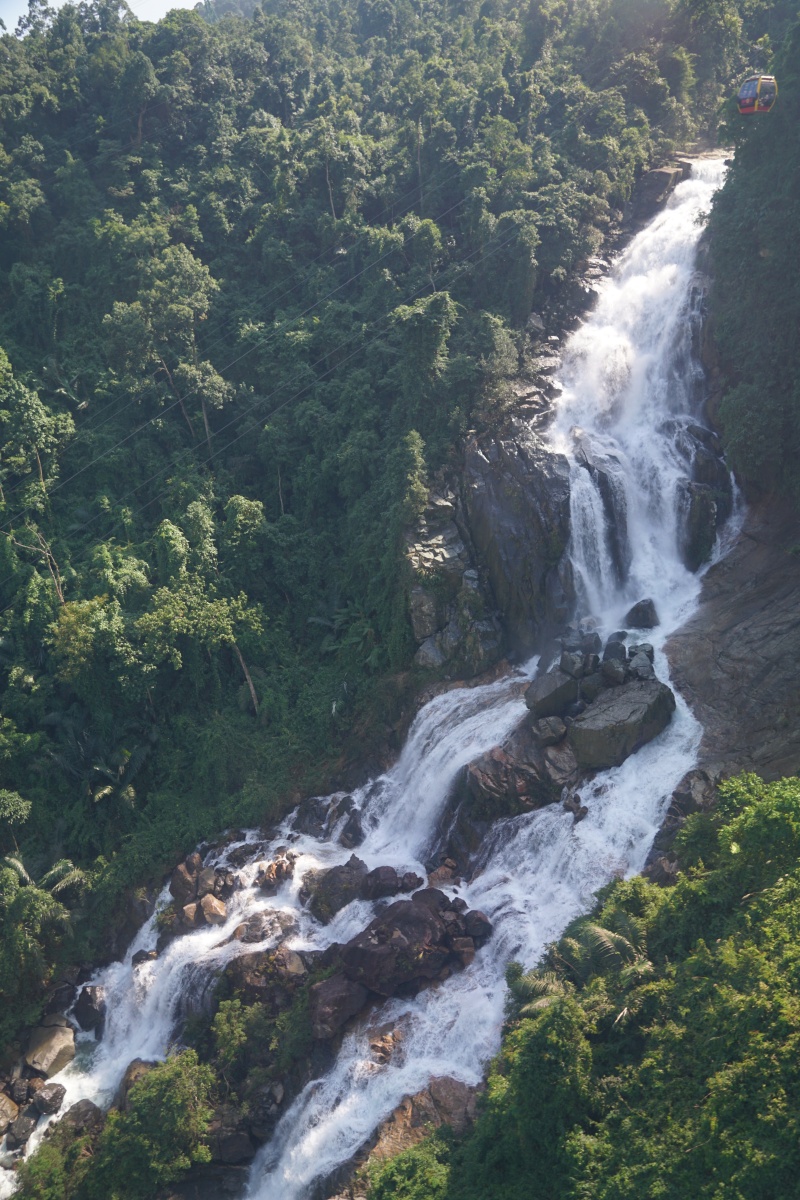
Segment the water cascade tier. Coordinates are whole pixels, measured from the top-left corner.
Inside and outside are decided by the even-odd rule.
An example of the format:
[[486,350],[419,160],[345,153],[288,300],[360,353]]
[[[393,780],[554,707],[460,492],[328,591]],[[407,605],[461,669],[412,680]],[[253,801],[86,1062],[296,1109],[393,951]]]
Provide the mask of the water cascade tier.
[[[728,481],[712,474],[713,437],[702,421],[703,375],[695,353],[701,294],[695,268],[700,221],[723,177],[721,159],[699,160],[666,207],[630,244],[600,288],[596,308],[564,346],[561,398],[548,437],[570,461],[572,562],[580,605],[576,618],[603,636],[623,627],[630,606],[651,599],[661,622],[648,635],[660,679],[669,678],[662,644],[693,609],[699,588],[696,566],[711,552],[718,527],[730,508]],[[247,1200],[304,1200],[325,1194],[324,1182],[351,1159],[402,1100],[443,1075],[476,1085],[500,1042],[507,964],[514,958],[529,968],[610,879],[640,871],[673,790],[694,763],[701,729],[679,697],[668,729],[618,767],[598,772],[581,790],[588,813],[579,824],[559,803],[493,823],[471,864],[471,880],[438,884],[447,895],[488,916],[494,931],[466,967],[416,994],[377,999],[348,1024],[332,1065],[287,1103],[272,1135],[251,1163]],[[174,1044],[187,1014],[206,1004],[220,972],[236,956],[284,944],[295,952],[320,951],[356,937],[392,899],[353,899],[324,924],[303,901],[303,881],[309,872],[347,863],[353,850],[339,840],[356,812],[362,839],[356,853],[369,870],[386,866],[425,877],[456,778],[466,765],[502,742],[527,714],[522,692],[540,666],[536,660],[491,685],[450,690],[420,710],[396,766],[349,797],[333,797],[319,809],[342,814],[314,830],[294,813],[268,842],[256,831],[206,857],[206,864],[234,870],[243,885],[228,898],[224,924],[206,926],[172,940],[154,959],[140,953],[154,949],[159,935],[155,917],[142,928],[122,961],[98,972],[92,982],[105,991],[107,1015],[102,1041],[80,1034],[77,1058],[54,1079],[68,1089],[63,1109],[84,1097],[108,1107],[132,1059],[162,1059]],[[287,847],[297,858],[272,897],[253,885],[260,866]],[[376,1061],[374,1039],[385,1028],[403,1029],[391,1053]],[[261,940],[244,943],[230,935],[246,921]],[[12,1193],[13,1177],[4,1171],[0,1195]]]

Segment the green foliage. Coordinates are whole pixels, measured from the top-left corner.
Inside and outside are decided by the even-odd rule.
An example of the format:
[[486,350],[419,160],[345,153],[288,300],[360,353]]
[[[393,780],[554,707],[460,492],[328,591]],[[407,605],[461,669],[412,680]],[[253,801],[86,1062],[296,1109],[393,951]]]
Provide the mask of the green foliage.
[[491,1074],[483,1110],[471,1134],[455,1145],[436,1136],[375,1172],[370,1199],[524,1200],[632,1200],[643,1195],[673,1199],[735,1196],[745,1200],[794,1195],[800,1163],[796,1106],[800,1036],[800,781],[794,778],[768,784],[750,774],[723,784],[718,810],[690,819],[682,832],[681,855],[695,858],[695,866],[664,890],[639,877],[604,888],[596,913],[575,922],[534,973],[510,969],[509,1029]]
[[794,26],[770,69],[779,77],[780,99],[767,119],[750,122],[739,117],[731,101],[728,113],[728,133],[736,139],[735,160],[712,213],[710,229],[714,281],[712,299],[715,333],[727,379],[720,412],[729,458],[747,482],[768,492],[776,488],[796,500],[800,499],[800,476],[797,465],[800,448],[800,351],[796,334],[800,312],[800,284],[793,266],[800,248],[800,162],[796,134],[800,108],[799,94],[800,26]]
[[159,1188],[178,1179],[194,1164],[208,1162],[210,1154],[206,1139],[211,1112],[210,1104],[213,1074],[210,1068],[200,1063],[194,1050],[185,1050],[147,1072],[131,1087],[125,1111],[111,1109],[82,1188],[87,1200],[149,1200]]
[[[575,269],[619,218],[639,172],[712,120],[726,77],[762,45],[771,7],[607,0],[590,5],[412,2],[391,6],[327,0],[213,0],[150,24],[104,0],[49,6],[34,0],[16,35],[0,36],[0,483],[0,696],[3,787],[32,805],[25,825],[2,823],[2,836],[37,865],[69,856],[92,873],[75,955],[91,959],[125,908],[125,889],[153,879],[195,842],[232,823],[272,819],[297,790],[321,787],[328,767],[391,724],[389,672],[406,678],[414,647],[406,605],[403,529],[421,510],[429,480],[453,458],[464,429],[489,427],[505,409],[531,306],[562,302]],[[8,1012],[15,1011],[14,970],[8,967]]]

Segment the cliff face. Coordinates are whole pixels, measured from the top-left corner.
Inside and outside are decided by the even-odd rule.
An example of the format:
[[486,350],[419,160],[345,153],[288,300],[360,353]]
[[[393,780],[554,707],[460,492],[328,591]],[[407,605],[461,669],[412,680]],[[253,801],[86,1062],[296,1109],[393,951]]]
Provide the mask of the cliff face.
[[730,774],[740,770],[753,770],[771,780],[800,771],[800,676],[796,667],[800,653],[800,533],[796,514],[784,503],[766,499],[749,508],[741,534],[729,555],[706,572],[699,608],[685,626],[670,640],[667,649],[674,685],[681,692],[704,727],[700,764]]

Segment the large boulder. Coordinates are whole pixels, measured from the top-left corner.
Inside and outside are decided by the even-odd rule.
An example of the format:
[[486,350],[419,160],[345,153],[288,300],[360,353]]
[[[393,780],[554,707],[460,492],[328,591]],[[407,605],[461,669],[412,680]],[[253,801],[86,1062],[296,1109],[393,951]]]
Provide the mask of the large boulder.
[[25,1145],[36,1127],[41,1115],[37,1108],[32,1103],[27,1105],[25,1109],[21,1110],[16,1118],[9,1126],[6,1134],[8,1150],[16,1150]]
[[170,879],[169,891],[180,908],[196,899],[199,873],[199,868],[197,863],[198,855],[194,854],[176,867]]
[[86,985],[82,989],[73,1010],[75,1019],[84,1031],[96,1031],[98,1038],[102,1035],[106,1014],[105,988],[95,985]]
[[586,769],[605,768],[621,764],[629,755],[663,731],[669,723],[675,708],[674,694],[667,685],[655,679],[631,682],[603,693],[580,715],[573,720],[566,737],[574,751],[579,767]]
[[227,919],[227,909],[225,903],[209,892],[201,898],[200,907],[207,923],[211,925],[223,925]]
[[308,871],[304,877],[300,893],[300,897],[317,920],[324,924],[328,923],[337,913],[354,899],[360,898],[368,870],[366,864],[352,854],[347,863],[330,868]]
[[250,1161],[255,1156],[256,1148],[249,1134],[247,1121],[240,1110],[233,1104],[227,1103],[220,1106],[214,1113],[209,1125],[208,1138],[212,1161],[227,1164],[237,1164]]
[[562,716],[568,707],[578,699],[579,691],[579,684],[577,679],[557,667],[544,674],[537,676],[525,692],[525,702],[535,718]]
[[[439,912],[423,893],[418,893],[413,899],[396,902],[390,905],[361,933],[344,946],[341,953],[345,973],[348,978],[383,996],[393,995],[404,985],[431,980],[439,976],[450,955],[450,948],[447,941],[448,930]],[[436,893],[447,905],[447,898],[441,893]]]
[[113,1101],[113,1106],[123,1111],[127,1111],[129,1094],[134,1085],[152,1070],[158,1063],[137,1058],[130,1062],[126,1069],[122,1080],[118,1088]]
[[340,973],[312,986],[310,990],[310,1016],[313,1038],[321,1040],[333,1037],[344,1024],[363,1009],[369,997],[368,988]]
[[652,599],[646,598],[633,605],[624,618],[624,623],[627,628],[644,629],[655,628],[660,623],[656,608]]
[[567,620],[574,600],[573,580],[561,560],[569,538],[569,465],[566,457],[555,452],[524,422],[513,422],[507,435],[472,441],[466,446],[463,478],[465,505],[472,539],[486,567],[491,587],[514,646],[527,653],[534,650],[544,631]]
[[75,1038],[73,1028],[57,1026],[53,1027],[39,1027],[34,1029],[30,1037],[25,1057],[26,1063],[34,1070],[48,1078],[62,1070],[75,1057]]
[[66,1089],[63,1085],[55,1083],[47,1083],[37,1091],[32,1101],[41,1115],[52,1115],[59,1111],[66,1094]]
[[19,1107],[12,1098],[0,1091],[0,1137],[2,1137],[8,1127],[17,1117],[19,1113]]
[[72,1129],[77,1137],[103,1127],[105,1119],[103,1112],[95,1103],[88,1099],[83,1099],[72,1105],[61,1119],[61,1126]]

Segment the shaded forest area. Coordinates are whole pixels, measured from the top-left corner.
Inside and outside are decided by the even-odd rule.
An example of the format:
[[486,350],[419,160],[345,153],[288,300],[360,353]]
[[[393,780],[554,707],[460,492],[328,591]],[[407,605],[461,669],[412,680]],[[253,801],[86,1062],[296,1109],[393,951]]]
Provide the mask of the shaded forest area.
[[0,549],[0,854],[0,914],[3,920],[1,1041],[35,1015],[55,961],[96,957],[139,886],[204,835],[276,814],[297,790],[320,787],[350,739],[364,746],[381,734],[412,650],[405,601],[400,531],[422,504],[426,480],[456,453],[462,431],[497,421],[519,360],[520,332],[533,305],[550,305],[620,214],[639,172],[700,132],[714,132],[719,100],[737,71],[765,65],[789,7],[729,0],[602,0],[598,3],[301,2],[264,4],[248,16],[227,15],[216,3],[148,25],[113,0],[50,8],[33,0],[18,30],[0,38]]

